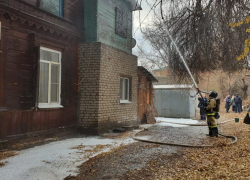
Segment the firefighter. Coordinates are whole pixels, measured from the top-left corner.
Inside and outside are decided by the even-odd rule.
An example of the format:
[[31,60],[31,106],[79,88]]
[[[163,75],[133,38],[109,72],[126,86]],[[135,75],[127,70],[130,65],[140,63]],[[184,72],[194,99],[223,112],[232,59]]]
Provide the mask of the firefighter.
[[209,94],[209,98],[205,108],[206,110],[207,122],[209,130],[209,135],[210,137],[214,137],[214,136],[218,137],[218,130],[215,118],[215,115],[216,111],[215,113],[216,103],[216,97],[219,95],[214,91],[213,91]]

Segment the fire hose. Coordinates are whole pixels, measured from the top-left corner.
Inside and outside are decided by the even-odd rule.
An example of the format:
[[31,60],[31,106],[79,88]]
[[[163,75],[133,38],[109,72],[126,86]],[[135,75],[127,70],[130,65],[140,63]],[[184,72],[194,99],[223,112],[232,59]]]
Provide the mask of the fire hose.
[[[196,145],[188,144],[172,143],[164,142],[149,140],[143,139],[136,137],[138,134],[146,130],[147,129],[144,129],[134,134],[132,138],[135,140],[143,142],[158,144],[166,145],[177,146],[188,147],[197,148],[212,147],[216,147],[216,145]],[[236,136],[228,135],[224,135],[219,133],[219,135],[223,136],[224,137],[232,139],[232,141],[231,142],[226,144],[226,145],[230,145],[236,143],[238,139]],[[176,124],[192,126],[207,126],[204,124],[186,124],[178,123],[174,123],[170,122],[173,124]],[[218,124],[223,124],[231,121],[235,119],[233,119],[231,120],[225,121]]]

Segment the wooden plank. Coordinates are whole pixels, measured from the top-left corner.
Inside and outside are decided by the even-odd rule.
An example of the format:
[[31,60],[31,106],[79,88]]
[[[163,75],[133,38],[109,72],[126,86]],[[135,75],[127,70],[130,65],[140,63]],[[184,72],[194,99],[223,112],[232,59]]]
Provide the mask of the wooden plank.
[[8,43],[7,41],[7,46],[8,50],[13,50],[23,52],[28,51],[30,47],[28,46],[20,45],[20,43],[19,42],[15,43]]
[[61,116],[62,125],[60,126],[66,126],[67,119],[67,115],[68,111],[67,113],[67,108],[64,108],[62,112],[63,114],[62,118]]
[[6,83],[13,84],[20,82],[20,77],[7,77],[9,78],[4,78],[6,79]]
[[27,128],[27,132],[32,132],[34,120],[33,116],[34,118],[34,111],[29,111],[28,114],[28,123],[26,124],[28,124]]
[[15,111],[9,111],[8,114],[7,118],[8,116],[8,130],[7,135],[10,136],[8,135],[12,135],[16,134],[16,128],[15,113],[14,115]]
[[31,77],[21,77],[20,82],[22,83],[26,83],[33,84],[34,82],[33,78]]
[[33,61],[32,58],[23,57],[13,56],[7,56],[7,59],[8,63],[18,64],[22,63],[20,64],[24,64],[33,65]]
[[9,36],[13,36],[13,37],[25,40],[29,40],[29,38],[28,34],[24,34],[24,33],[13,30],[11,31],[9,31],[8,34]]
[[62,122],[61,113],[64,109],[58,109],[56,112],[56,121],[57,127],[61,127],[62,125],[61,126]]
[[58,111],[58,115],[59,123],[58,121],[59,127],[62,127],[63,121],[62,117],[63,119],[63,112],[64,108],[62,109],[60,109],[59,113]]
[[33,92],[34,85],[32,84],[22,84],[22,90],[26,90],[32,92]]
[[20,90],[21,89],[19,84],[17,83],[6,83],[6,90]]
[[19,97],[21,96],[21,91],[20,93],[19,89],[8,89],[8,91],[6,91],[6,96]]
[[50,117],[50,111],[46,111],[44,122],[44,124],[45,130],[49,130],[50,129],[49,125]]
[[17,44],[25,46],[29,46],[30,42],[28,40],[24,40],[16,37],[11,36],[7,36],[7,40],[5,40],[9,43]]
[[20,105],[20,109],[23,110],[32,109],[30,108],[34,107],[34,103],[25,103],[21,102]]
[[6,69],[14,70],[18,71],[16,70],[19,70],[20,67],[19,64],[13,63],[8,63],[7,61],[6,65]]
[[6,69],[6,78],[13,77],[20,77],[20,75],[19,71],[14,70]]
[[37,131],[38,127],[37,129],[37,120],[39,117],[38,118],[39,114],[39,111],[35,111],[33,114],[32,119],[32,130],[29,132],[33,132]]
[[7,96],[6,99],[6,106],[11,109],[13,108],[14,109],[19,109],[20,104],[19,103],[19,97]]
[[22,0],[25,2],[34,6],[36,6],[36,4],[37,0]]
[[7,56],[12,57],[16,57],[20,59],[20,58],[24,58],[28,55],[26,54],[28,53],[19,51],[9,49],[7,52]]
[[60,124],[60,111],[64,110],[63,109],[60,109],[56,110],[55,114],[56,113],[55,117],[56,121],[55,120],[56,123],[56,127],[58,127],[56,128],[61,127]]
[[14,120],[16,123],[16,133],[14,134],[23,134],[22,129],[21,130],[23,121],[22,116],[22,111],[16,111],[14,115]]
[[[32,91],[26,90],[21,90],[21,96],[26,97],[30,97],[34,98],[34,95]],[[34,100],[34,99],[33,98],[33,100]],[[33,103],[34,103],[34,102],[33,101]]]
[[0,111],[0,140],[4,139],[4,115],[3,117],[4,113],[3,111]]
[[49,124],[48,126],[51,130],[53,128],[54,118],[54,112],[52,109],[49,114],[49,121],[48,125]]
[[38,120],[37,123],[38,127],[37,131],[39,131],[43,130],[43,124],[44,114],[44,110],[40,111],[39,110],[39,115],[40,115]]
[[32,72],[33,70],[33,66],[29,64],[21,64],[21,68],[20,69],[24,71]]
[[33,97],[20,97],[20,102],[25,103],[33,103]]
[[29,132],[28,131],[28,113],[30,112],[26,111],[22,111],[22,117],[21,130],[21,134]]
[[8,128],[9,130],[8,125],[8,117],[9,119],[8,112],[6,111],[4,112],[3,113],[3,117],[4,121],[3,119],[4,126],[3,131],[3,138],[6,138],[8,134]]
[[[0,107],[4,107],[5,105],[5,79],[7,78],[4,78],[4,71],[5,67],[4,58],[5,53],[0,53]],[[0,50],[1,52],[5,52],[4,50],[5,32],[3,31],[1,31],[2,35],[2,38],[0,42]]]
[[21,70],[20,72],[20,76],[23,77],[33,77],[33,73],[34,72],[30,71]]

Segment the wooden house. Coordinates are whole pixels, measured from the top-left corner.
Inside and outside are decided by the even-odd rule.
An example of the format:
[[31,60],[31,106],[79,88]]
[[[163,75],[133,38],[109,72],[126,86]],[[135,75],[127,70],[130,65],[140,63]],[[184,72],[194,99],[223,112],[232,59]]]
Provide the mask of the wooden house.
[[138,86],[137,67],[137,57],[132,54],[132,49],[135,45],[132,32],[132,12],[141,8],[136,8],[136,0],[35,0],[0,0],[1,39],[0,44],[0,140],[4,140],[33,133],[75,125],[84,133],[98,134],[117,127],[138,124],[137,113],[137,90]]
[[0,15],[1,29],[0,52],[0,140],[8,139],[20,135],[54,129],[65,126],[75,125],[77,121],[78,93],[78,86],[79,82],[78,73],[79,62],[78,55],[78,43],[83,40],[83,1],[63,0],[0,0]]

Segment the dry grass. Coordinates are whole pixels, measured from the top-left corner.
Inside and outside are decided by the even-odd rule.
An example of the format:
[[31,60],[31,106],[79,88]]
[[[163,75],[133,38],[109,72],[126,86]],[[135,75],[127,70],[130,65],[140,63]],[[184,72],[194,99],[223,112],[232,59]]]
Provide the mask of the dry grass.
[[[191,148],[186,150],[186,155],[179,161],[175,163],[169,164],[168,166],[161,169],[155,174],[158,180],[185,180],[189,180],[222,179],[228,180],[235,179],[250,179],[250,173],[249,169],[250,165],[250,126],[245,124],[240,119],[240,123],[236,123],[233,121],[220,125],[219,127],[224,134],[237,136],[239,141],[235,144],[226,146],[225,145],[212,148],[206,148],[198,149]],[[238,114],[234,113],[221,113],[222,119],[227,120],[232,119],[237,117],[242,118],[245,116],[245,113]],[[218,141],[218,146],[220,143]]]
[[17,155],[17,153],[12,151],[8,151],[4,152],[0,152],[0,161],[1,161],[3,162],[0,162],[0,167],[4,166],[8,161],[3,161],[5,159],[13,156]]
[[17,153],[12,151],[7,151],[5,152],[0,152],[0,161],[1,161],[9,157],[11,157],[17,155]]
[[106,138],[115,139],[122,139],[133,136],[134,132],[132,131],[127,131],[122,133],[116,134],[110,134],[102,135]]
[[11,148],[16,150],[20,150],[30,146],[32,146],[48,142],[56,141],[60,139],[57,137],[53,138],[51,138],[43,139],[35,141],[20,143],[14,144]]

